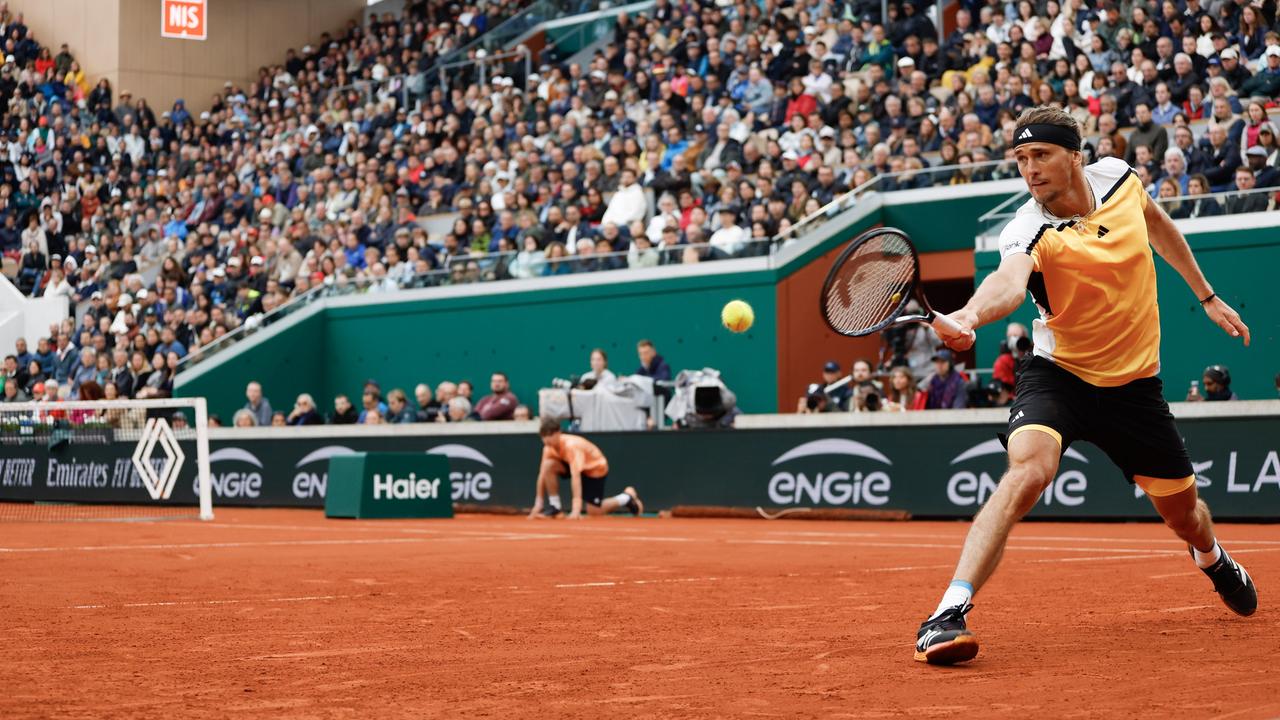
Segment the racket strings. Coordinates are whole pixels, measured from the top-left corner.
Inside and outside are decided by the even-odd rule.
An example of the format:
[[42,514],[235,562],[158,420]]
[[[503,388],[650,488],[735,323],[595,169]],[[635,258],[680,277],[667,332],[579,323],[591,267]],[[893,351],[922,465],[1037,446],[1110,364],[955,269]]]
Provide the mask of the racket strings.
[[915,274],[915,260],[908,241],[900,235],[884,234],[872,238],[854,251],[839,268],[825,300],[828,317],[832,324],[843,332],[854,334],[865,332],[891,319],[906,298]]

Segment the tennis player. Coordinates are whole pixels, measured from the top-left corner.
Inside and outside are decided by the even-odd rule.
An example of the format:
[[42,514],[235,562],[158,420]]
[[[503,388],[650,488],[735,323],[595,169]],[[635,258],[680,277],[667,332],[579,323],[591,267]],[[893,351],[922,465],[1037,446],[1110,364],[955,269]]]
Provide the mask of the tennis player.
[[[1033,324],[1034,355],[1024,356],[1006,436],[1010,466],[991,497],[973,521],[952,580],[935,612],[919,627],[914,659],[938,665],[971,660],[978,652],[978,640],[965,626],[971,598],[997,568],[1012,526],[1029,511],[1056,474],[1061,455],[1074,440],[1097,444],[1121,469],[1129,481],[1139,484],[1169,528],[1188,545],[1192,556],[1231,611],[1247,617],[1256,611],[1257,593],[1249,574],[1216,542],[1209,508],[1198,496],[1190,460],[1163,395],[1159,372],[1160,331],[1153,249],[1182,276],[1212,322],[1249,345],[1249,329],[1203,276],[1184,237],[1157,203],[1151,201],[1132,169],[1120,159],[1104,158],[1086,168],[1081,150],[1081,133],[1075,119],[1058,108],[1040,106],[1023,111],[1014,134],[1014,155],[1031,197],[1001,233],[1001,266],[984,280],[965,307],[949,316],[967,331],[1003,318],[1019,307],[1029,289],[1041,315]],[[960,351],[972,345],[972,333],[956,334],[934,324],[944,342]]]
[[[536,487],[535,503],[529,517],[533,519],[558,517],[563,513],[559,491],[559,479],[569,479],[571,486],[572,496],[569,519],[580,519],[585,509],[588,514],[601,515],[624,509],[638,516],[643,510],[643,505],[634,487],[627,486],[621,494],[609,497],[604,496],[609,467],[607,459],[599,447],[581,436],[563,433],[558,420],[543,418],[539,432],[544,447]],[[547,504],[543,504],[544,493],[547,497]]]

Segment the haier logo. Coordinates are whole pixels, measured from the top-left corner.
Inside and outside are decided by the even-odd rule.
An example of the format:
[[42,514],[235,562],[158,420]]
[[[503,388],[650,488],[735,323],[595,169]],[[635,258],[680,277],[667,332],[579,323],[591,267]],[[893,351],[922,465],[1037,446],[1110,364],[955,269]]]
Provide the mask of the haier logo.
[[[486,501],[490,499],[493,482],[490,472],[485,470],[469,471],[453,470],[449,476],[452,486],[452,493],[451,497],[453,501]],[[445,444],[428,449],[427,454],[443,455],[454,461],[464,460],[476,463],[492,469],[494,464],[488,457],[471,447],[459,444]]]
[[431,480],[417,478],[416,474],[412,473],[406,478],[395,478],[389,474],[382,474],[374,473],[373,478],[373,499],[378,500],[390,499],[401,500],[416,500],[437,499],[440,482],[439,478]]
[[[964,507],[984,504],[998,486],[998,477],[993,477],[985,471],[975,472],[960,470],[952,475],[947,485],[947,497],[952,504]],[[1083,505],[1088,482],[1083,472],[1073,469],[1061,473],[1045,488],[1040,501],[1047,506],[1056,504],[1072,507]],[[1003,455],[1006,451],[1000,440],[993,439],[977,445],[961,453],[951,461],[950,465],[957,465],[972,459],[989,455]],[[1062,457],[1087,464],[1088,460],[1078,451],[1068,448]]]
[[302,469],[306,466],[323,461],[335,456],[355,454],[350,447],[336,445],[323,447],[308,454],[296,463],[295,467],[298,471],[293,479],[292,490],[296,498],[303,499],[316,497],[325,498],[327,486],[327,464],[319,466],[319,472],[312,472]]
[[[260,498],[263,479],[261,472],[263,465],[255,455],[241,448],[229,447],[212,452],[209,456],[211,488],[214,496],[222,498]],[[199,496],[199,477],[193,479],[193,491]],[[238,466],[242,469],[225,469],[227,465]]]
[[823,457],[821,464],[811,460],[802,463],[804,469],[778,471],[771,478],[768,485],[768,496],[775,505],[825,504],[830,505],[885,505],[889,500],[892,480],[883,470],[848,470],[852,457],[886,465],[893,465],[889,459],[873,447],[851,440],[839,438],[825,438],[802,444],[781,455],[771,463],[774,467],[811,458]]

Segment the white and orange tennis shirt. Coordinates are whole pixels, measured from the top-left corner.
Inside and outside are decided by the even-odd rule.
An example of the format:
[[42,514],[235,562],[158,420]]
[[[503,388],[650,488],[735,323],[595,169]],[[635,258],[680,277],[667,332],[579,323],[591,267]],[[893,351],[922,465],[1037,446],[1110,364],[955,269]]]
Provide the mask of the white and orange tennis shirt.
[[1150,199],[1136,175],[1123,159],[1105,158],[1083,169],[1098,204],[1093,214],[1076,222],[1050,215],[1032,198],[1022,205],[1000,236],[1001,258],[1022,253],[1029,255],[1034,264],[1028,286],[1041,317],[1033,323],[1034,352],[1095,386],[1114,387],[1158,374],[1160,335],[1155,268],[1144,213]]

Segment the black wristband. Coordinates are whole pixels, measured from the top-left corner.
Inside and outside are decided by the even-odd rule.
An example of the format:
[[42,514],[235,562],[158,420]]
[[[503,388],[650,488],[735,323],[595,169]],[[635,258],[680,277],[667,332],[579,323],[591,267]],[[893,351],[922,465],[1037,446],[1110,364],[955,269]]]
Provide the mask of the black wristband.
[[1216,291],[1198,302],[1203,306],[1206,303],[1212,300],[1217,297]]

